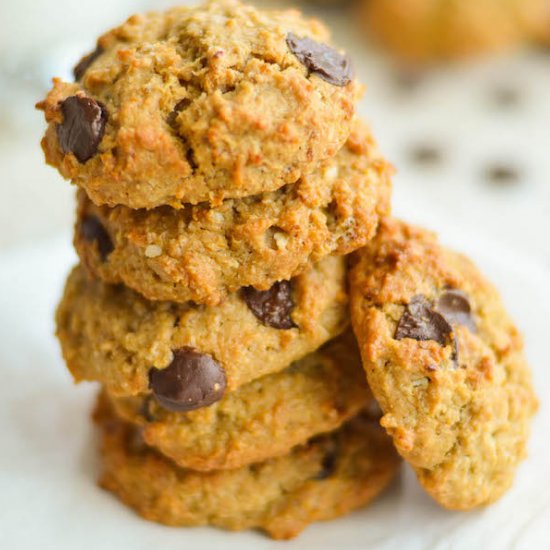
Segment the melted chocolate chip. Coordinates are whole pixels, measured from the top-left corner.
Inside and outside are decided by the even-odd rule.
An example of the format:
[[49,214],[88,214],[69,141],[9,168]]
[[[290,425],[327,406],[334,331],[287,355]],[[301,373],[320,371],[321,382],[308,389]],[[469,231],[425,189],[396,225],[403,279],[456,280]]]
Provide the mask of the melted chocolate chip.
[[335,446],[327,452],[323,458],[321,465],[321,469],[316,475],[314,479],[317,480],[324,480],[330,477],[335,473],[337,464],[338,456],[338,450]]
[[319,43],[307,37],[301,38],[292,33],[288,33],[286,40],[288,47],[301,63],[312,73],[316,74],[325,81],[337,86],[345,86],[353,79],[353,71],[350,58],[346,55],[343,55],[333,48],[321,43]]
[[398,324],[395,334],[395,339],[400,340],[407,338],[411,338],[420,341],[432,340],[437,342],[441,345],[447,345],[452,331],[452,327],[442,314],[434,310],[426,298],[422,294],[412,298]]
[[61,103],[61,109],[63,116],[63,123],[57,126],[57,133],[60,146],[64,154],[73,153],[82,165],[95,155],[104,133],[108,116],[105,107],[100,103],[91,98],[82,96],[70,96]]
[[208,406],[222,398],[226,387],[226,380],[225,373],[221,366],[209,355],[198,352],[191,348],[185,347],[174,351],[174,357],[169,366],[163,369],[152,368],[149,372],[149,386],[160,405],[170,411],[189,411]]
[[93,62],[103,53],[103,49],[98,45],[94,51],[87,55],[82,58],[74,68],[73,71],[75,81],[79,81],[84,75],[86,71]]
[[438,299],[435,309],[452,325],[456,324],[466,326],[472,333],[477,331],[476,325],[472,315],[471,305],[466,294],[459,290],[450,289],[443,292]]
[[109,254],[113,251],[114,247],[110,237],[100,220],[96,216],[90,215],[83,217],[80,223],[80,234],[85,241],[92,242],[96,242],[101,259],[105,262]]
[[276,283],[269,289],[265,291],[261,291],[251,287],[246,287],[242,289],[242,293],[244,300],[251,311],[264,325],[278,329],[291,329],[297,326],[293,321],[291,315],[295,304],[292,298],[292,289],[290,281],[281,281]]
[[188,98],[184,98],[176,103],[176,104],[171,112],[167,117],[167,121],[170,126],[174,128],[176,125],[176,120],[179,113],[189,107],[192,101]]

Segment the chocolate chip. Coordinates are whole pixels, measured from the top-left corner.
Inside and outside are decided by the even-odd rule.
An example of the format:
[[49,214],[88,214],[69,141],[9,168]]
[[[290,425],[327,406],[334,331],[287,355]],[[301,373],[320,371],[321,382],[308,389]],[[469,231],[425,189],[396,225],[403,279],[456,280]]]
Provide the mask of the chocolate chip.
[[265,291],[261,291],[251,287],[242,288],[242,293],[244,300],[251,311],[264,325],[278,329],[291,329],[297,326],[293,321],[291,315],[295,304],[292,298],[292,289],[290,281],[281,281],[276,283],[269,289]]
[[466,326],[472,333],[477,331],[476,325],[472,315],[471,305],[466,294],[460,290],[450,289],[443,292],[438,299],[435,309],[452,325],[456,324]]
[[330,477],[335,473],[337,464],[338,456],[338,450],[335,446],[328,451],[323,458],[321,465],[321,469],[316,475],[314,479],[317,480],[324,480]]
[[226,387],[226,380],[225,373],[221,366],[209,355],[198,352],[188,346],[174,351],[174,357],[169,366],[163,369],[152,368],[149,372],[149,386],[160,405],[171,411],[189,411],[208,406],[222,398]]
[[448,321],[441,314],[434,310],[426,298],[422,294],[412,298],[398,324],[395,334],[395,339],[400,340],[407,338],[411,338],[420,341],[432,340],[437,342],[441,345],[447,345],[452,332],[452,328]]
[[103,49],[98,45],[94,51],[87,55],[82,58],[74,68],[73,71],[75,81],[79,81],[84,75],[86,71],[93,62],[103,53]]
[[114,249],[112,241],[109,235],[99,219],[95,216],[89,215],[81,219],[79,231],[83,239],[89,242],[96,242],[100,256],[102,261],[106,261],[107,257]]
[[350,58],[347,55],[343,55],[333,48],[321,43],[319,43],[307,37],[301,38],[292,33],[288,33],[286,39],[288,47],[301,63],[311,72],[317,75],[324,80],[336,86],[345,86],[353,79],[353,71]]
[[100,103],[91,98],[83,96],[70,96],[61,103],[61,110],[64,118],[63,123],[57,126],[57,133],[60,146],[64,154],[73,153],[81,164],[85,163],[96,154],[104,132],[108,116],[105,107]]
[[176,125],[176,120],[179,113],[187,108],[191,104],[191,100],[188,98],[184,98],[176,103],[173,109],[167,118],[167,122],[173,129]]

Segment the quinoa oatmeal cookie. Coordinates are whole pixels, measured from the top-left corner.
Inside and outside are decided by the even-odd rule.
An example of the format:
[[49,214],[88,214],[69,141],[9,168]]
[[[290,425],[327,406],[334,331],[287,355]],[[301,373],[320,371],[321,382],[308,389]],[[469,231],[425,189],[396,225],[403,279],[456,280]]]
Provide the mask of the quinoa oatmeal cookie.
[[353,79],[349,57],[330,46],[328,29],[317,20],[303,18],[297,10],[261,11],[232,0],[218,0],[194,8],[177,7],[161,13],[134,16],[99,39],[96,50],[75,67],[76,82],[67,83],[57,78],[46,99],[37,106],[44,111],[48,127],[42,143],[47,161],[84,190],[96,204],[125,205],[134,208],[151,208],[163,205],[178,207],[183,203],[213,202],[274,190],[299,179],[341,148],[350,133],[360,87]]
[[502,50],[526,42],[535,29],[539,28],[543,0],[362,0],[363,14],[365,24],[371,33],[376,38],[393,53],[406,61],[420,63],[467,57]]
[[81,267],[75,268],[69,278],[57,314],[57,333],[67,365],[76,380],[97,380],[115,395],[133,395],[153,392],[166,408],[178,410],[188,410],[205,406],[220,399],[224,394],[259,377],[282,370],[344,331],[348,323],[347,301],[344,259],[337,257],[329,257],[294,279],[275,284],[269,291],[261,292],[245,289],[228,297],[221,305],[211,307],[165,302],[150,302],[124,286],[109,285],[89,277]]
[[215,208],[206,203],[194,206],[188,205],[179,210],[164,206],[153,210],[132,210],[122,206],[113,208],[96,206],[80,191],[75,246],[82,261],[94,274],[111,283],[123,282],[149,299],[215,304],[244,285],[266,290],[277,280],[291,278],[328,254],[347,254],[365,244],[374,235],[380,217],[389,214],[391,190],[390,176],[391,167],[380,157],[368,127],[358,124],[342,150],[333,159],[326,161],[313,173],[276,191],[236,200],[227,200]]
[[399,453],[412,464],[423,487],[443,506],[453,509],[468,509],[495,501],[511,486],[517,465],[525,456],[531,418],[537,409],[537,401],[531,383],[531,375],[524,356],[522,337],[505,311],[498,293],[467,258],[441,247],[433,234],[396,221],[386,221],[377,236],[365,249],[355,253],[350,274],[350,286],[353,328],[358,339],[369,384],[384,413],[381,423],[392,437]]
[[349,331],[281,372],[263,377],[243,386],[211,406],[186,413],[168,411],[151,396],[107,397],[119,417],[141,427],[144,440],[182,467],[205,471],[216,469],[233,469],[288,453],[291,448],[306,441],[317,434],[332,431],[374,402],[367,385],[353,334]]
[[239,469],[201,472],[179,468],[163,456],[144,445],[135,429],[117,419],[104,401],[100,400],[95,415],[101,429],[103,470],[100,485],[112,492],[146,519],[173,526],[212,525],[232,530],[260,528],[276,539],[288,539],[296,536],[310,523],[340,516],[373,500],[393,479],[399,468],[399,460],[388,438],[372,420],[359,416],[338,431],[312,440],[305,445],[295,448],[290,454]]

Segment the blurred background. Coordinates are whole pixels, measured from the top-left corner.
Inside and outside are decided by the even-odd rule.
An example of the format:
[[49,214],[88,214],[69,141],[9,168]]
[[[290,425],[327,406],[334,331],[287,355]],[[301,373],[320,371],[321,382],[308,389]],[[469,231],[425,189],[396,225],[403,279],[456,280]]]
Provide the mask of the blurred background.
[[[413,222],[418,222],[444,232],[448,223],[461,228],[472,238],[486,237],[550,267],[550,180],[550,50],[522,47],[502,53],[421,70],[407,67],[370,42],[369,33],[357,23],[353,6],[348,2],[301,4],[306,12],[323,17],[334,30],[335,42],[352,53],[359,78],[368,86],[359,111],[372,124],[383,151],[399,170],[395,180],[395,213]],[[56,0],[0,0],[0,167],[0,248],[6,248],[63,234],[70,240],[74,190],[51,168],[45,166],[39,142],[45,126],[42,114],[34,110],[34,104],[44,96],[53,75],[71,79],[71,69],[83,54],[93,49],[98,34],[125,19],[129,14],[146,9],[160,9],[177,2],[161,0]],[[291,2],[256,0],[255,4],[285,6]]]

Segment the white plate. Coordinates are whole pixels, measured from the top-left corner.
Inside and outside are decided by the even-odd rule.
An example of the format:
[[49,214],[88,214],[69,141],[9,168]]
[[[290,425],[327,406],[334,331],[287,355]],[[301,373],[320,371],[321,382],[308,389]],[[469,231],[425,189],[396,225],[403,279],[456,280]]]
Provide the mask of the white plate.
[[[94,436],[88,417],[95,389],[89,383],[74,387],[63,365],[53,334],[53,311],[60,294],[64,277],[74,259],[68,238],[0,255],[0,286],[1,290],[0,327],[1,340],[0,417],[2,421],[0,464],[0,549],[127,549],[238,548],[242,550],[283,546],[255,532],[235,534],[209,528],[175,529],[146,522],[96,486],[97,466]],[[400,480],[381,498],[368,508],[338,520],[311,526],[295,541],[284,545],[289,548],[313,549],[326,548],[412,549],[421,548],[522,548],[529,549],[550,548],[550,467],[548,427],[550,423],[549,409],[543,400],[531,442],[530,457],[522,466],[513,489],[498,503],[489,509],[471,513],[453,513],[442,510],[420,491],[411,471],[405,467]],[[550,371],[548,360],[550,305],[549,274],[538,264],[434,218],[431,225],[444,229],[445,241],[471,254],[503,291],[506,301],[526,335],[529,356],[533,366],[539,395],[543,398],[550,393]],[[411,203],[407,211],[416,211]]]

